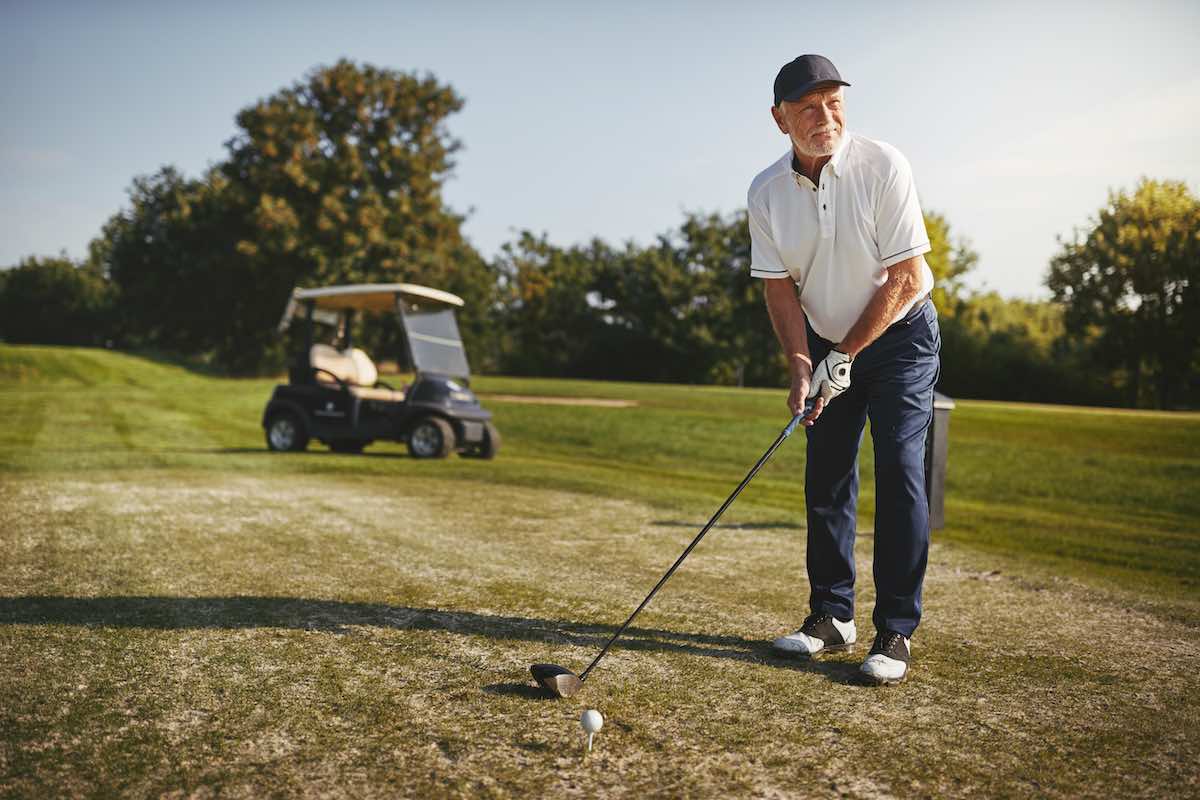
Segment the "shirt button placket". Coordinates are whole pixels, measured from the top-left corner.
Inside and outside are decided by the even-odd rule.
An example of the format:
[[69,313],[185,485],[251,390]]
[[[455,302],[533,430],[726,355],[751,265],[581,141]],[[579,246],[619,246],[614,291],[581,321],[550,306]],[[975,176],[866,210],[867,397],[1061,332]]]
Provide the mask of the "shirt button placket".
[[824,235],[832,235],[833,229],[833,222],[828,210],[828,185],[823,182],[820,187],[821,193],[820,197],[821,211],[820,215],[822,231]]

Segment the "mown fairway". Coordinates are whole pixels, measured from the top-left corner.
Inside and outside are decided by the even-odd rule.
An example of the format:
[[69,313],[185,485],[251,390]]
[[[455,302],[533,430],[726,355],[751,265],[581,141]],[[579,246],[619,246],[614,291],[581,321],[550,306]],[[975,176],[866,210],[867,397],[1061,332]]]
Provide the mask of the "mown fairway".
[[[218,379],[102,350],[0,347],[0,795],[669,796],[1183,796],[1200,794],[1200,416],[964,403],[952,415],[947,529],[936,533],[912,676],[901,688],[869,689],[852,680],[865,649],[808,663],[775,659],[768,641],[797,625],[806,612],[801,439],[788,442],[572,701],[551,701],[530,687],[527,666],[544,659],[582,669],[785,424],[781,391],[480,378],[474,383],[496,415],[505,445],[497,461],[413,462],[398,444],[373,445],[364,456],[267,454],[258,419],[273,382]],[[869,439],[862,459],[859,632],[870,639],[871,463]],[[633,408],[531,404],[488,394],[623,399]],[[602,710],[607,723],[586,759],[577,717],[585,707]]]

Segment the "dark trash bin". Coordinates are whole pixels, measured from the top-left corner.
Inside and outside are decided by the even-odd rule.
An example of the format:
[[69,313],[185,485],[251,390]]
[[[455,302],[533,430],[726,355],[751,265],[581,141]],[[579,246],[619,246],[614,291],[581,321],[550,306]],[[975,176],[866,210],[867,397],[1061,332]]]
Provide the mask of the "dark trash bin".
[[949,397],[935,392],[933,418],[927,433],[925,465],[925,478],[929,510],[929,518],[930,530],[944,528],[944,509],[945,487],[948,453],[948,439],[950,414],[955,405],[954,401]]

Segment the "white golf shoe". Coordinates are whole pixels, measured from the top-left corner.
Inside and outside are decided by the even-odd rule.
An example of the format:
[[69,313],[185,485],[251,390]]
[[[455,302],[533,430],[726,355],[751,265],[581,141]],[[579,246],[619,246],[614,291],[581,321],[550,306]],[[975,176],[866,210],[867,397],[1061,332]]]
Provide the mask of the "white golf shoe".
[[856,629],[853,619],[842,621],[831,615],[814,612],[806,618],[801,628],[794,633],[774,639],[773,648],[779,653],[792,656],[812,656],[825,651],[849,649],[856,642]]
[[898,633],[890,631],[877,633],[871,651],[859,670],[866,681],[878,685],[891,685],[901,683],[907,675],[910,658],[910,640]]

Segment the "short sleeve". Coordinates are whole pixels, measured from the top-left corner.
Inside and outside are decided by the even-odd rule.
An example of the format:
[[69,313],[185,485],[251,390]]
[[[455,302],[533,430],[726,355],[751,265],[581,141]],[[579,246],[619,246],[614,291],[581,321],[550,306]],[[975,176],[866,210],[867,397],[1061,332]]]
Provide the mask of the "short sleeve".
[[751,277],[775,279],[791,277],[784,264],[771,234],[767,210],[752,193],[748,198],[748,220],[751,243]]
[[875,220],[880,262],[885,268],[915,256],[929,252],[931,248],[910,166],[902,154],[893,149],[889,152],[891,169],[885,179],[876,205]]

